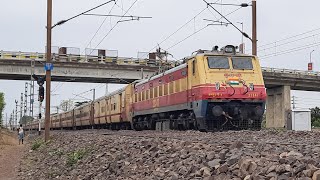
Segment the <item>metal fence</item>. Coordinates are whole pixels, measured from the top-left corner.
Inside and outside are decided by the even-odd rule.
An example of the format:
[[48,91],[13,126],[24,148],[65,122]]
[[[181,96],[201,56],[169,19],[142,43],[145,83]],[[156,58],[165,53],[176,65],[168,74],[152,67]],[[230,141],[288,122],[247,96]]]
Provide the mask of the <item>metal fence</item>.
[[[173,67],[177,65],[175,61],[164,61],[154,60],[142,58],[134,58],[118,57],[118,51],[106,51],[106,56],[99,56],[96,50],[90,55],[79,55],[79,50],[75,48],[70,51],[75,54],[69,54],[71,53],[65,54],[53,53],[52,56],[54,62],[67,62],[90,63],[110,63],[120,65],[138,65],[154,67],[165,66],[171,66]],[[2,59],[11,60],[9,59],[16,60],[28,60],[45,61],[46,59],[45,53],[22,52],[4,51],[0,51],[0,60]],[[262,71],[265,72],[283,73],[294,74],[306,75],[315,76],[320,76],[320,72],[312,71],[308,71],[288,69],[262,67]],[[88,52],[93,50],[87,49]]]
[[[170,65],[170,66],[174,63],[171,61],[163,61],[146,59],[132,58],[120,57],[116,56],[118,55],[116,51],[110,51],[111,53],[107,53],[106,56],[91,55],[67,54],[52,53],[52,60],[55,62],[68,62],[91,63],[110,63],[120,65],[141,65],[145,66],[156,67],[166,65]],[[0,51],[0,59],[13,60],[28,60],[45,61],[47,56],[43,53],[38,53],[20,52],[4,51]],[[112,55],[108,57],[108,54]]]

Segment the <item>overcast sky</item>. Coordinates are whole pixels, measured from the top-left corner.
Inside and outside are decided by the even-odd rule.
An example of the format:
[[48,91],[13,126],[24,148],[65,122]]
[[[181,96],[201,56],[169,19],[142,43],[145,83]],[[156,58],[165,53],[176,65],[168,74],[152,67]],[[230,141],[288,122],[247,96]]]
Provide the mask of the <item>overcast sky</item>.
[[[194,51],[200,49],[211,49],[214,45],[223,46],[229,44],[237,45],[241,44],[241,34],[231,26],[211,26],[199,31],[209,23],[202,19],[218,20],[220,16],[210,8],[206,8],[206,4],[201,0],[138,0],[126,15],[151,16],[153,19],[143,19],[136,21],[119,23],[101,43],[102,38],[106,35],[120,18],[108,18],[97,35],[88,46],[89,42],[103,21],[105,17],[82,16],[54,29],[53,34],[53,46],[78,47],[82,53],[85,48],[94,48],[118,50],[119,56],[132,57],[137,57],[138,52],[148,52],[159,43],[160,47],[166,49],[178,59],[188,56]],[[320,67],[320,44],[319,31],[320,26],[318,22],[320,1],[310,0],[303,2],[288,0],[257,0],[258,10],[258,35],[259,55],[263,66],[271,67],[299,69],[306,70],[310,52],[314,49],[313,60],[317,71]],[[0,39],[0,50],[11,51],[38,52],[44,52],[46,40],[46,0],[2,0],[0,15],[1,28]],[[58,95],[52,96],[52,106],[58,106],[61,100],[69,99],[84,100],[73,95],[86,91],[92,88],[97,88],[97,98],[105,93],[105,86],[101,84],[67,83],[54,83],[52,87],[53,93]],[[53,23],[65,19],[105,2],[101,0],[54,0],[53,11]],[[14,99],[20,100],[20,95],[24,90],[24,81],[14,81],[0,80],[0,92],[4,92],[7,105],[5,111],[9,116],[15,106]],[[251,8],[242,8],[227,17],[241,29],[241,25],[236,22],[243,22],[245,31],[251,36]],[[117,5],[111,3],[94,11],[93,13],[108,14],[112,8],[111,14],[122,15],[137,0],[117,0]],[[301,92],[295,91],[291,93],[298,98],[298,107],[312,107],[320,103],[319,93]],[[239,7],[229,6],[216,6],[217,10],[225,14],[232,12]],[[163,40],[178,29],[188,21],[190,22],[166,41],[160,44]],[[219,2],[240,4],[247,1],[233,0],[219,0]],[[116,90],[124,85],[109,85],[109,91]],[[199,32],[181,43],[176,44],[198,30]],[[246,40],[247,50],[251,50],[250,41]],[[92,98],[92,93],[81,94],[87,98]],[[310,98],[310,100],[302,99],[303,97]],[[294,36],[294,38],[285,39]]]

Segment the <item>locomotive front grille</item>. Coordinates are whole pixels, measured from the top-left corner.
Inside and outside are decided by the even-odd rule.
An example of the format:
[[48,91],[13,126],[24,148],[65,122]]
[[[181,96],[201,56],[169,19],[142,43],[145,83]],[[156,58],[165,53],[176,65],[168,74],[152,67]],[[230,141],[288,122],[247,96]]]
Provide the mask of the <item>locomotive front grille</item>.
[[209,130],[217,131],[230,130],[236,130],[255,129],[259,130],[261,128],[261,124],[264,111],[264,103],[248,103],[239,101],[232,101],[230,102],[217,102],[219,103],[212,102],[208,104],[207,112],[206,117],[206,124]]

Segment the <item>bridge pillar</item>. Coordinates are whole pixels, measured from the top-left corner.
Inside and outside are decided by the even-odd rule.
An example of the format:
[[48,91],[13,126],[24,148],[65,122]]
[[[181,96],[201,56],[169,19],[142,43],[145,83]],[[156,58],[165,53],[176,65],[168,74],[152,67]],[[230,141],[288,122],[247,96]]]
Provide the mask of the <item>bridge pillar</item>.
[[287,126],[287,113],[291,111],[291,101],[290,90],[291,90],[290,86],[279,86],[281,87],[268,88],[267,91],[267,96],[268,94],[267,100],[267,104],[266,110],[267,108],[266,119],[266,127],[269,128],[286,128]]

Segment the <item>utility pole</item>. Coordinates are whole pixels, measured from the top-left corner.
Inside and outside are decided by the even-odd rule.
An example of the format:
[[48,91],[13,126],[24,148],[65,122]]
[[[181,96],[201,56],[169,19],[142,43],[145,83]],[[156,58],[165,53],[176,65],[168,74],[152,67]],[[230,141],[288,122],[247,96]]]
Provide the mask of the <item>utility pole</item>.
[[12,121],[12,114],[10,114],[9,122],[10,124],[11,130],[13,130]]
[[[18,116],[18,102],[19,101],[15,100],[16,108],[15,120],[15,124],[17,124],[18,120],[17,122]],[[20,121],[21,123],[21,118]]]
[[[45,116],[45,141],[48,141],[49,139],[50,133],[49,135],[50,127],[50,104],[51,82],[51,70],[47,69],[46,72],[46,97]],[[47,0],[47,44],[46,49],[47,47],[46,54],[46,61],[47,65],[51,63],[51,47],[52,29],[52,0]]]
[[93,89],[93,103],[95,100],[95,89]]
[[26,81],[25,86],[25,91],[24,98],[25,96],[24,109],[24,116],[26,116],[27,112],[27,105],[28,101],[27,103],[28,93],[27,95],[28,91],[27,93],[28,89],[28,84]]
[[[13,109],[12,115],[12,119],[14,122],[14,111]],[[16,129],[18,127],[16,123]]]
[[31,70],[30,85],[30,112],[29,116],[33,117],[34,105],[34,78],[32,76],[34,73],[35,62],[33,59],[31,62]]
[[256,0],[252,0],[252,55],[257,56],[257,11]]
[[23,93],[21,93],[20,106],[20,122],[23,116]]
[[296,105],[295,96],[294,97],[293,95],[292,100],[293,109],[296,109]]

